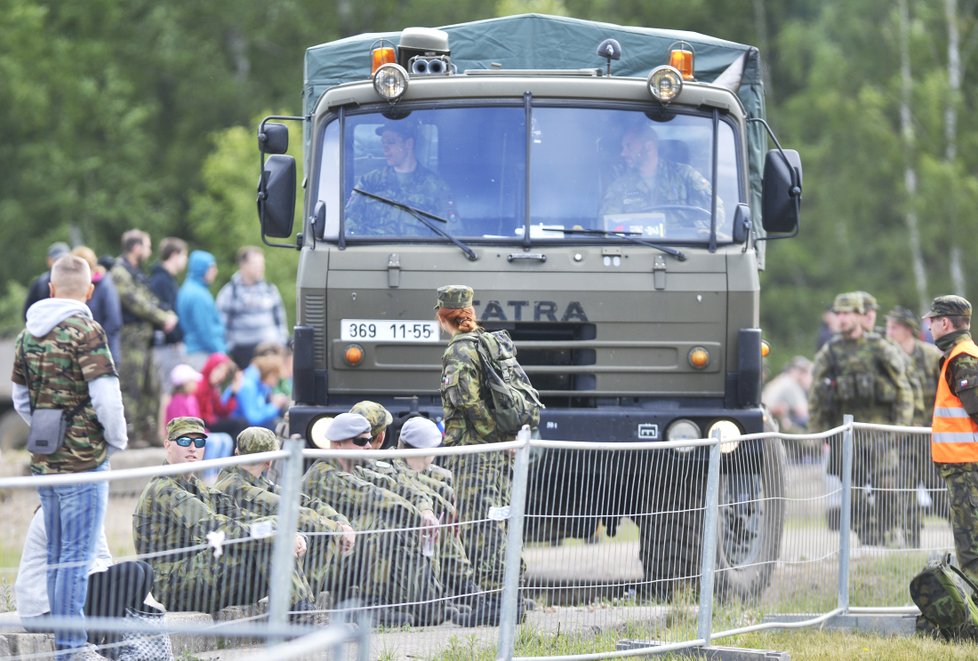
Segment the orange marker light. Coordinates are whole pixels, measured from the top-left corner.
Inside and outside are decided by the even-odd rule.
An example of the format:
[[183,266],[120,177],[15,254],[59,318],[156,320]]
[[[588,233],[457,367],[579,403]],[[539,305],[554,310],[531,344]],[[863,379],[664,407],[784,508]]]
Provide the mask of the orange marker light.
[[396,55],[394,47],[380,47],[371,50],[372,62],[371,75],[373,75],[381,65],[391,63],[396,63]]
[[694,80],[694,54],[692,50],[685,49],[686,44],[680,44],[679,47],[670,51],[669,65],[679,70],[682,75],[684,80]]
[[364,357],[364,350],[362,346],[356,344],[352,344],[347,347],[344,353],[344,359],[347,364],[352,367],[358,366],[362,361]]
[[710,360],[710,354],[704,347],[695,347],[690,350],[688,357],[689,362],[691,366],[697,369],[701,369],[707,366]]
[[769,354],[771,350],[770,344],[766,340],[762,340],[761,345],[761,352],[762,358],[766,358]]

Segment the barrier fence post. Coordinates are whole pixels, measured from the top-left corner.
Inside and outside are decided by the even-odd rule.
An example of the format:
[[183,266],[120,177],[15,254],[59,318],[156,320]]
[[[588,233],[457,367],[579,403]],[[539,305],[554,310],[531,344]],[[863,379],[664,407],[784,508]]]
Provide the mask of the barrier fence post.
[[530,428],[525,425],[516,438],[524,443],[516,452],[508,524],[508,536],[505,560],[504,579],[499,623],[500,627],[496,659],[512,660],[518,607],[518,596],[523,538],[524,515],[527,490],[530,449],[529,442],[531,434]]
[[840,507],[840,518],[839,531],[840,535],[838,597],[838,608],[845,612],[849,609],[849,571],[851,532],[853,458],[854,454],[853,441],[853,416],[846,414],[843,419],[844,429],[842,447],[842,464],[841,473],[842,489]]
[[704,508],[703,531],[703,551],[701,565],[700,592],[697,637],[703,640],[706,647],[710,644],[712,625],[712,611],[714,592],[714,576],[717,550],[720,454],[720,442],[715,442],[710,449]]
[[[297,527],[302,462],[302,449],[305,442],[301,439],[286,439],[283,447],[289,454],[280,475],[280,506],[277,518],[277,527],[273,547],[269,600],[269,624],[274,629],[286,626],[291,594],[291,576],[294,564],[295,538]],[[281,636],[269,637],[269,643],[273,644],[282,640]]]

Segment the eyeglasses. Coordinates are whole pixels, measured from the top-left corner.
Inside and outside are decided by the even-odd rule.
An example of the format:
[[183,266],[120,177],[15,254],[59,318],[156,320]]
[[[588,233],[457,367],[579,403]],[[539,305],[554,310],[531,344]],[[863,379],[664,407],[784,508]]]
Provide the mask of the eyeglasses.
[[354,444],[360,447],[364,447],[368,445],[373,438],[369,436],[358,436],[350,439]]
[[188,447],[192,444],[199,449],[204,448],[207,440],[207,437],[199,438],[194,438],[187,436],[180,436],[173,440],[179,447]]

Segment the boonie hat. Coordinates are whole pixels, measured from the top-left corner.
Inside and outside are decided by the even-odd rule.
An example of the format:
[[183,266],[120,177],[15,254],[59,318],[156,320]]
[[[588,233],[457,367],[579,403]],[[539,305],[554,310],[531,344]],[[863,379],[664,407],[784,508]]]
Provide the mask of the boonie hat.
[[237,449],[239,455],[275,451],[279,449],[279,442],[277,437],[274,432],[267,428],[254,426],[244,429],[237,437]]
[[920,328],[919,322],[915,314],[905,307],[897,306],[887,313],[886,318],[909,328],[915,333],[919,332]]
[[370,432],[370,422],[362,415],[355,413],[342,413],[335,417],[326,429],[325,434],[326,439],[333,442],[339,442],[351,439]]
[[170,373],[170,381],[173,387],[178,387],[190,382],[200,382],[202,378],[202,374],[186,363],[182,363],[175,366]]
[[204,421],[196,417],[177,417],[169,421],[166,426],[167,438],[171,441],[183,435],[198,434],[206,437],[207,434]]
[[372,436],[376,436],[385,430],[393,421],[393,416],[387,409],[378,403],[366,400],[357,403],[350,409],[350,413],[356,413],[361,415],[367,419],[370,424],[370,432]]
[[860,295],[862,299],[864,311],[874,310],[878,310],[879,306],[876,298],[868,292],[864,291],[858,291],[853,293]]
[[848,292],[836,295],[832,308],[833,312],[854,312],[862,314],[864,311],[864,301],[860,292]]
[[417,416],[409,419],[403,424],[398,441],[411,448],[424,449],[436,448],[442,444],[442,433],[436,424],[429,419],[421,416]]
[[438,288],[435,309],[443,308],[456,309],[460,309],[467,308],[472,306],[474,292],[471,287],[463,285],[449,285]]
[[971,317],[972,307],[969,301],[961,296],[953,295],[946,295],[934,298],[932,302],[930,311],[923,315],[923,318],[929,318],[947,316],[956,316]]

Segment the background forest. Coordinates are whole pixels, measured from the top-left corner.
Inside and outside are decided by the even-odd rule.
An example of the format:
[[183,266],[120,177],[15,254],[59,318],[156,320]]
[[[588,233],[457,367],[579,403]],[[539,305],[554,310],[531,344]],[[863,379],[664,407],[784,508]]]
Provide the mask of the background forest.
[[[55,239],[90,245],[99,253],[118,254],[118,237],[126,228],[141,227],[158,239],[173,234],[214,253],[222,267],[218,285],[231,275],[235,248],[259,241],[254,199],[259,160],[254,136],[258,120],[267,113],[298,114],[305,47],[358,33],[451,23],[533,11],[622,24],[686,29],[759,46],[766,66],[769,120],[784,145],[800,150],[806,171],[801,237],[770,244],[763,285],[762,327],[775,348],[773,368],[795,353],[812,354],[820,312],[838,290],[865,289],[877,295],[884,312],[896,303],[919,310],[937,293],[968,294],[975,289],[978,185],[978,115],[965,109],[978,107],[978,37],[975,0],[545,0],[522,2],[514,0],[267,0],[0,0],[0,164],[0,331],[18,329],[26,284],[43,269],[46,246]],[[289,299],[294,298],[294,252],[268,250],[269,275]]]

